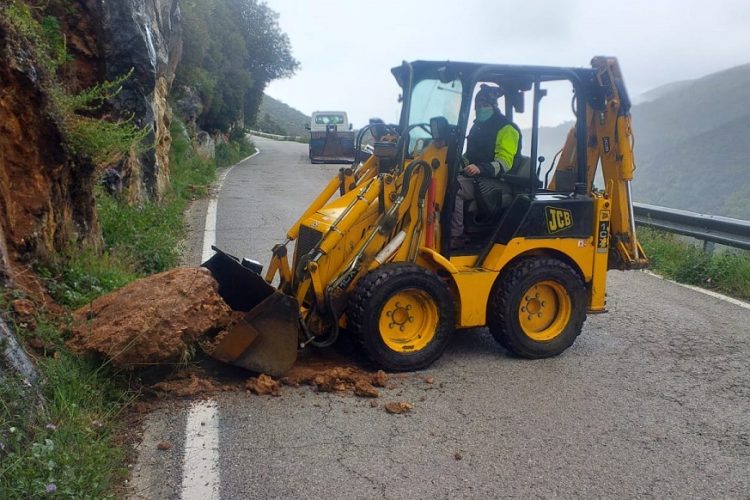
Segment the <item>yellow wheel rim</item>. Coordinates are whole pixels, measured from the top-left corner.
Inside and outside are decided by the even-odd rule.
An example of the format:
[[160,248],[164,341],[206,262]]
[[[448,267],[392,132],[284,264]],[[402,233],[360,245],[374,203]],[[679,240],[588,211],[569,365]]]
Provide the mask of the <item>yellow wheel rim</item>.
[[551,341],[562,333],[570,320],[572,308],[570,296],[562,285],[550,280],[534,283],[522,296],[518,311],[519,323],[524,333],[530,338],[536,341]]
[[406,353],[420,351],[430,344],[435,335],[439,320],[438,309],[431,296],[422,290],[414,289],[405,289],[390,297],[380,312],[379,329],[381,337],[387,347],[394,351]]

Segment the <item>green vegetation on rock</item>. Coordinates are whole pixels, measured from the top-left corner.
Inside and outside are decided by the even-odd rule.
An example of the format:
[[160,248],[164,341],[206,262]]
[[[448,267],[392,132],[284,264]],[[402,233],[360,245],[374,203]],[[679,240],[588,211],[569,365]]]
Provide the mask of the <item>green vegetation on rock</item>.
[[125,74],[111,81],[104,82],[79,92],[70,91],[59,74],[66,63],[72,62],[57,18],[47,14],[47,9],[52,13],[56,6],[48,4],[36,13],[24,2],[13,0],[3,8],[3,14],[18,36],[33,54],[33,64],[44,72],[43,84],[50,97],[50,113],[59,120],[68,147],[77,154],[90,158],[93,163],[101,168],[116,162],[130,152],[132,148],[144,148],[142,143],[149,131],[136,126],[129,119],[103,118],[99,116],[101,107],[118,93],[121,85],[131,74]]
[[[116,442],[122,429],[119,419],[124,407],[136,397],[131,393],[124,375],[115,373],[95,360],[80,359],[68,352],[64,344],[64,326],[58,318],[54,323],[40,312],[36,317],[36,327],[33,332],[18,324],[14,329],[21,339],[37,338],[44,351],[36,363],[44,381],[38,398],[29,397],[30,391],[20,379],[6,380],[0,386],[0,491],[3,498],[39,497],[54,493],[64,497],[102,498],[112,494],[113,485],[128,474],[123,463],[125,450]],[[137,278],[176,266],[180,255],[180,242],[185,232],[183,214],[189,200],[207,193],[207,186],[215,179],[216,163],[196,157],[181,123],[175,120],[172,125],[173,136],[171,189],[162,203],[150,202],[140,206],[131,206],[102,192],[97,193],[97,203],[106,249],[103,254],[72,248],[55,263],[39,266],[38,273],[45,281],[50,292],[61,305],[74,309]],[[9,317],[9,297],[0,302],[4,317]]]

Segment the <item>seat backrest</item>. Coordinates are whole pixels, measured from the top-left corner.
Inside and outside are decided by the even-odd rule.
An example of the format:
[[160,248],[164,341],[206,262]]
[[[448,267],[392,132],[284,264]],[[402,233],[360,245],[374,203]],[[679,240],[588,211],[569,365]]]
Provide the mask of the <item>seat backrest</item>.
[[507,173],[511,175],[523,176],[527,177],[530,175],[531,163],[531,158],[527,156],[521,155],[520,154],[515,156],[513,164],[511,168]]

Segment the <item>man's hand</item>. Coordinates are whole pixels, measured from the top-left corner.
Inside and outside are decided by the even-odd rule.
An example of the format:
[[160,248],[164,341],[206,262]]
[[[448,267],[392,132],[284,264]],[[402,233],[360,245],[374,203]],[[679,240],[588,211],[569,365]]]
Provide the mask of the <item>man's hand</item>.
[[463,171],[464,175],[470,176],[472,177],[478,175],[479,175],[480,171],[479,166],[478,168],[475,164],[471,164],[466,167],[465,167]]

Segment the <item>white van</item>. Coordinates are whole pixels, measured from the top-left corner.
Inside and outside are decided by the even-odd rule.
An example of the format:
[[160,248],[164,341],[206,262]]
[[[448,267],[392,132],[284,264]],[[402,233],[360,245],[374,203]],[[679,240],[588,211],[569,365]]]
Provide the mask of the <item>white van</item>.
[[312,115],[310,125],[306,127],[310,132],[309,157],[312,163],[351,163],[354,159],[354,145],[355,135],[348,120],[347,113],[343,111],[315,111]]

